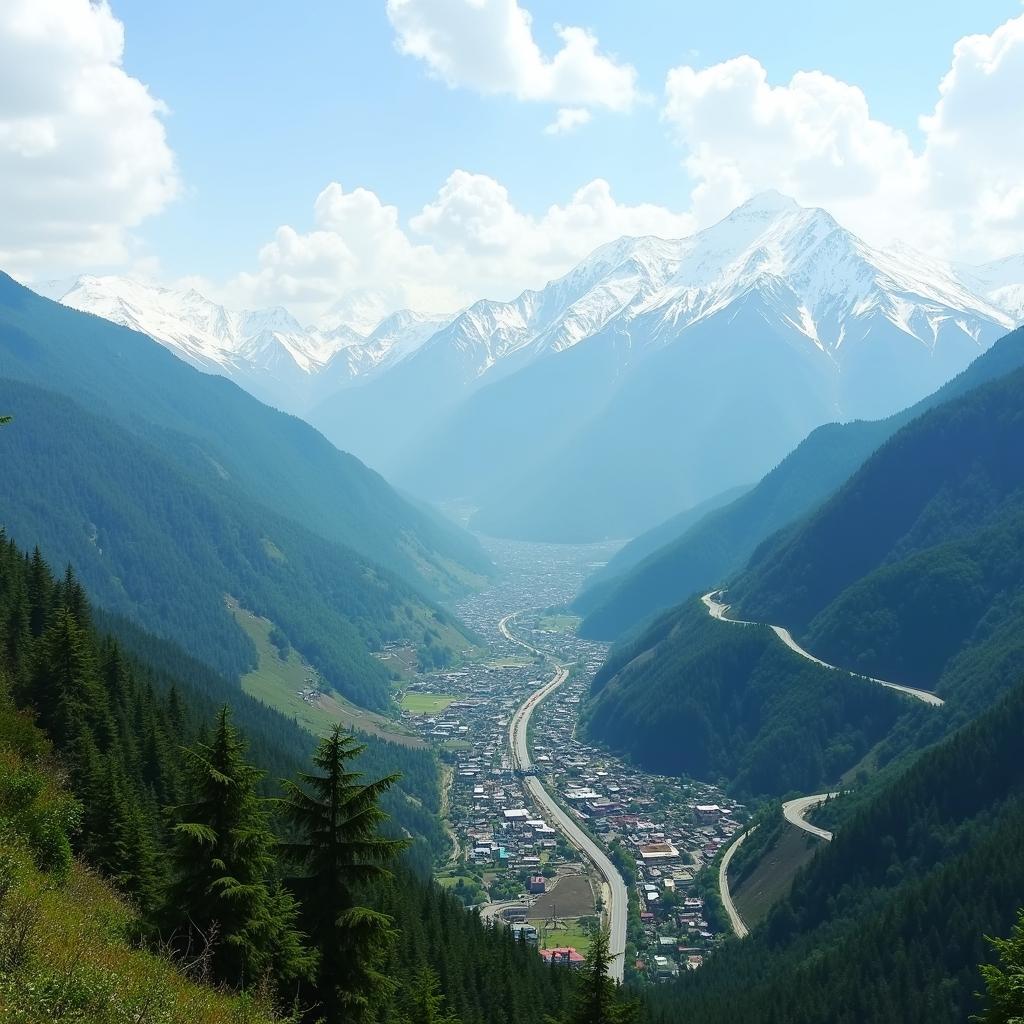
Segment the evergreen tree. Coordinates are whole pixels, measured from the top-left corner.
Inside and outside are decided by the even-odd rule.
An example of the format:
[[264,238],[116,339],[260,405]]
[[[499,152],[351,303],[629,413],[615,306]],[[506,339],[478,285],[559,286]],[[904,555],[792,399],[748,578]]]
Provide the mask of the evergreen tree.
[[575,1002],[566,1024],[632,1024],[638,1017],[638,1008],[635,1004],[623,1002],[620,998],[616,985],[607,975],[612,959],[609,949],[607,932],[598,928],[588,952],[584,966],[577,977],[578,985]]
[[1008,939],[994,938],[988,940],[999,955],[1002,965],[986,964],[980,967],[986,985],[988,1008],[974,1019],[985,1024],[1024,1024],[1024,908],[1018,912],[1017,923]]
[[403,1009],[404,1016],[400,1018],[402,1024],[461,1024],[460,1018],[446,1010],[444,994],[440,990],[440,984],[438,976],[434,970],[427,965],[419,969],[404,988]]
[[378,799],[398,781],[395,774],[364,784],[360,773],[352,771],[349,764],[366,748],[336,725],[319,745],[313,759],[317,773],[300,773],[299,782],[284,780],[284,812],[297,833],[296,841],[282,845],[285,856],[306,870],[301,885],[307,927],[320,954],[318,988],[328,1024],[366,1020],[374,1009],[394,992],[394,984],[381,968],[393,939],[392,918],[360,904],[367,885],[390,877],[387,868],[407,845],[406,841],[386,838],[378,832],[387,815],[379,806]]
[[271,977],[278,983],[287,983],[308,974],[313,963],[296,936],[294,900],[270,884],[275,837],[269,826],[265,800],[257,796],[256,788],[263,773],[244,761],[244,743],[231,723],[227,706],[219,711],[212,740],[186,749],[185,801],[175,809],[173,863],[177,873],[168,900],[168,916],[176,921],[188,920],[188,928],[174,940],[177,948],[195,950],[198,944],[207,943],[213,975],[238,989]]

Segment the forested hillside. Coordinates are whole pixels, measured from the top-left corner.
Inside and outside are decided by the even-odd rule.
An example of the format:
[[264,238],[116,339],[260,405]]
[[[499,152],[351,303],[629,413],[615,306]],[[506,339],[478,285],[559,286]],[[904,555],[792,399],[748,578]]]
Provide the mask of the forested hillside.
[[694,975],[649,993],[650,1018],[658,1024],[688,1020],[719,1024],[741,1020],[756,1024],[961,1024],[980,1008],[976,994],[983,986],[977,964],[994,959],[984,935],[1008,935],[1024,891],[1024,763],[1019,748],[1024,729],[1024,688],[1019,688],[973,724],[923,755],[845,823],[797,879],[791,895],[773,909],[765,925],[744,942],[730,944]]
[[807,793],[832,783],[887,734],[901,714],[911,710],[906,699],[867,681],[821,668],[785,648],[767,627],[741,627],[711,619],[699,601],[690,601],[659,619],[634,642],[616,650],[596,676],[584,718],[587,736],[627,755],[649,770],[710,780],[727,780],[734,793],[744,796],[778,796],[793,790]]
[[273,512],[248,497],[233,480],[189,470],[148,441],[62,396],[14,381],[1,380],[0,401],[16,418],[1,434],[0,521],[19,544],[41,546],[61,564],[74,563],[93,597],[105,608],[134,620],[154,634],[186,644],[194,656],[234,679],[256,665],[256,651],[225,605],[229,596],[254,613],[269,618],[334,688],[360,705],[386,711],[391,708],[389,672],[369,653],[390,640],[420,645],[425,631],[433,631],[450,651],[468,645],[450,615],[433,606],[391,572]]
[[[694,593],[720,585],[742,569],[759,544],[781,528],[806,516],[843,484],[882,443],[920,415],[1024,365],[1024,331],[1018,330],[1001,339],[957,377],[911,408],[882,420],[826,425],[814,431],[754,488],[718,511],[712,511],[695,524],[689,524],[662,547],[631,567],[631,551],[648,547],[648,535],[643,535],[624,549],[620,557],[623,569],[617,580],[604,573],[592,590],[583,590],[574,607],[586,617],[580,629],[583,636],[612,640]],[[664,527],[651,532],[663,537]]]
[[[730,592],[743,617],[784,624],[806,640],[807,647],[825,659],[869,673],[937,689],[955,705],[966,701],[976,707],[991,700],[1008,684],[984,653],[1020,624],[1024,579],[1022,544],[1024,530],[1024,371],[1017,371],[923,415],[894,436],[808,521],[772,539],[754,556],[746,573]],[[980,657],[989,671],[972,686],[957,685],[954,678]]]
[[384,480],[353,457],[339,451],[303,421],[268,408],[225,379],[200,373],[145,336],[42,298],[0,273],[0,354],[3,376],[64,394],[148,442],[192,477],[232,481],[239,492],[325,539],[345,545],[431,595],[458,592],[491,569],[488,560],[471,536],[402,499]]
[[[22,894],[40,886],[34,871],[48,872],[41,885],[61,891],[66,920],[83,929],[79,900],[115,904],[76,868],[65,883],[72,851],[133,901],[137,911],[110,909],[82,934],[91,945],[65,967],[65,976],[47,980],[46,971],[61,969],[67,950],[53,952],[50,916],[31,922],[17,958],[0,961],[0,1001],[26,1009],[25,993],[47,982],[32,998],[48,999],[54,1019],[124,1020],[110,991],[134,1003],[154,984],[152,1016],[132,1019],[213,1020],[200,1006],[223,1007],[217,1020],[265,1020],[260,1005],[249,999],[234,1018],[228,998],[190,991],[158,1019],[156,1007],[184,986],[157,957],[128,955],[128,937],[198,966],[195,976],[288,1005],[297,997],[301,1008],[346,1006],[344,1020],[420,1022],[428,1005],[438,1009],[438,978],[446,1005],[463,1024],[530,1024],[566,1006],[569,976],[545,969],[536,954],[467,915],[458,903],[394,863],[390,877],[360,864],[385,864],[405,845],[377,832],[387,823],[374,806],[396,786],[389,748],[370,758],[342,736],[347,800],[352,801],[348,840],[360,843],[345,855],[351,878],[337,878],[298,853],[315,841],[303,822],[323,809],[314,797],[332,776],[316,774],[332,759],[331,739],[320,744],[315,764],[308,767],[310,738],[277,716],[242,698],[234,716],[225,708],[210,716],[216,693],[199,694],[172,674],[189,660],[157,642],[158,667],[145,666],[95,626],[87,597],[72,572],[55,579],[39,554],[28,557],[5,538],[0,549],[0,737],[3,862]],[[72,795],[62,797],[40,730],[50,739]],[[276,789],[275,775],[295,779],[279,809],[260,794]],[[334,899],[345,913],[325,924],[314,910]],[[349,949],[348,958],[334,964],[323,949]],[[10,914],[9,888],[0,887],[0,913]],[[258,741],[249,745],[237,725],[251,726]],[[130,985],[117,980],[122,967],[133,972]],[[321,894],[316,904],[302,901],[306,890]],[[212,692],[210,677],[196,682]],[[39,1011],[24,1021],[49,1019]]]

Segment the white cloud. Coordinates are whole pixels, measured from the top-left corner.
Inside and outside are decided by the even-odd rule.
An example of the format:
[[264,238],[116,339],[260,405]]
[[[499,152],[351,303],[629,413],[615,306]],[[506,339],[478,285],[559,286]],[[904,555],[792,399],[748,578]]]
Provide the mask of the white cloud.
[[939,99],[932,114],[920,122],[927,137],[925,156],[929,169],[930,199],[933,205],[950,211],[966,245],[976,250],[1005,251],[1024,249],[1024,47],[1024,14],[1003,24],[989,35],[964,36],[955,46],[951,67],[939,85]]
[[592,116],[588,109],[576,107],[563,107],[558,110],[554,121],[545,126],[544,132],[549,135],[566,134],[589,122]]
[[771,85],[765,68],[751,56],[743,56],[700,70],[683,65],[667,75],[663,116],[686,151],[684,166],[693,180],[692,207],[701,225],[714,220],[757,191],[774,187],[806,204],[827,207],[840,221],[874,242],[887,243],[899,238],[952,256],[981,259],[1024,247],[1024,134],[1021,130],[1021,98],[1024,94],[1024,15],[1008,22],[991,34],[966,37],[955,45],[951,69],[941,82],[935,112],[920,120],[926,142],[917,150],[906,133],[873,117],[863,91],[819,71],[797,73],[787,84]]
[[638,99],[636,70],[600,51],[598,39],[583,27],[555,26],[562,45],[552,58],[544,55],[533,36],[531,15],[514,0],[387,0],[387,14],[396,33],[396,44],[401,52],[425,61],[432,73],[451,87],[464,87],[486,95],[510,95],[523,101],[544,101],[568,106],[628,111]]
[[687,150],[684,164],[695,184],[692,198],[697,216],[703,224],[720,217],[757,191],[772,187],[808,204],[824,206],[853,228],[869,235],[907,230],[906,211],[916,211],[925,188],[924,169],[905,134],[873,118],[863,91],[820,72],[798,72],[787,85],[769,85],[765,68],[752,57],[742,56],[700,71],[684,66],[669,71],[663,115]]
[[553,205],[540,216],[531,216],[516,208],[505,187],[489,176],[457,170],[448,177],[434,198],[409,220],[408,229],[403,228],[398,211],[364,188],[346,192],[338,183],[329,184],[315,200],[313,229],[305,233],[284,225],[260,251],[258,270],[239,275],[229,287],[230,300],[238,304],[288,304],[303,318],[312,319],[347,295],[368,292],[383,296],[392,309],[404,305],[427,310],[451,310],[481,297],[510,298],[526,287],[537,287],[567,271],[597,246],[624,235],[655,234],[673,238],[690,232],[692,219],[651,204],[627,205],[616,201],[607,182],[597,178],[575,192],[565,205]]
[[129,258],[131,228],[159,211],[179,193],[180,184],[162,122],[164,106],[122,68],[123,28],[106,3],[86,0],[5,0],[0,9],[0,266],[23,275],[72,271],[84,267],[123,262]]

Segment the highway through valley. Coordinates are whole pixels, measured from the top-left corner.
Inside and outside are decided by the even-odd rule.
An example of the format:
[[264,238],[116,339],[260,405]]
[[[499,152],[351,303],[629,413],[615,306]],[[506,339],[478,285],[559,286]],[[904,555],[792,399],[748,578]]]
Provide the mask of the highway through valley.
[[[604,881],[603,892],[609,930],[609,948],[611,959],[608,971],[609,977],[618,982],[623,980],[628,906],[628,894],[624,880],[608,856],[561,807],[536,776],[527,776],[524,781],[526,788],[539,809],[593,865]],[[568,669],[558,665],[554,676],[541,687],[534,691],[514,713],[509,725],[508,740],[513,766],[524,772],[532,767],[527,738],[530,718],[536,707],[568,678]],[[515,635],[510,626],[518,613],[511,613],[499,621],[499,629],[503,636],[534,654],[548,657],[546,653],[528,644]]]

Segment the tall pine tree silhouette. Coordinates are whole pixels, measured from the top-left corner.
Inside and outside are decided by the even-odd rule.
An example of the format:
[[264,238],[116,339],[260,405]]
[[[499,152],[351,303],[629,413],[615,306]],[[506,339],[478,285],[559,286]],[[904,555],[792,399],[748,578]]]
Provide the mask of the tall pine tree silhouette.
[[168,904],[169,916],[188,921],[188,928],[178,935],[174,945],[194,952],[198,943],[208,943],[213,976],[237,988],[254,985],[269,977],[281,985],[311,973],[312,960],[296,936],[296,904],[271,878],[275,837],[269,826],[266,802],[255,791],[263,773],[244,761],[244,743],[231,723],[229,709],[221,708],[210,743],[199,743],[186,750],[185,801],[175,809],[173,862],[176,872]]
[[284,855],[306,871],[298,885],[305,910],[304,922],[320,954],[318,988],[327,1024],[367,1021],[377,1006],[394,992],[395,984],[381,969],[393,937],[392,918],[361,904],[367,884],[389,877],[387,866],[398,857],[408,843],[380,835],[379,828],[388,816],[379,808],[379,798],[398,781],[394,774],[366,784],[350,764],[366,748],[336,725],[314,752],[315,773],[302,773],[297,781],[284,781],[284,810],[298,837],[282,847]]

